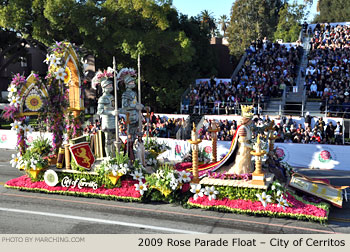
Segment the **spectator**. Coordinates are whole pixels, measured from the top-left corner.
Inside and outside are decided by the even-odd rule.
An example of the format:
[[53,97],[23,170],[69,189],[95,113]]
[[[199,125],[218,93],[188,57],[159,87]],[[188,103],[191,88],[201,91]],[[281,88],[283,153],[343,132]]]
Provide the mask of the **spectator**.
[[343,140],[342,142],[343,130],[343,126],[339,124],[341,123],[338,121],[336,125],[334,130],[335,140],[335,144],[337,145],[342,144]]

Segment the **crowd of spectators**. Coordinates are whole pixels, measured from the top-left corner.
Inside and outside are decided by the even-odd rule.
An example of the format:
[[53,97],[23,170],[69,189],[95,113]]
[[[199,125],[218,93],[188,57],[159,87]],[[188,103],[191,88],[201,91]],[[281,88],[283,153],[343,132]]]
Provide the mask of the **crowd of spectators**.
[[[326,125],[322,117],[318,118],[318,119],[312,128],[311,123],[311,118],[308,114],[305,118],[305,124],[298,123],[290,116],[281,118],[280,122],[276,123],[273,128],[273,134],[278,136],[275,142],[288,143],[322,144],[343,144],[343,129],[340,122],[334,123],[330,122]],[[218,137],[218,141],[231,141],[237,129],[237,122],[234,120],[229,120],[217,120],[219,128]],[[211,140],[211,134],[208,129],[211,121],[206,119],[199,131],[200,138],[204,140]],[[260,126],[266,123],[270,123],[271,119],[267,116],[262,117],[258,115],[253,119],[255,126]]]
[[350,118],[350,33],[350,25],[338,25],[332,26],[327,23],[323,24],[317,24],[313,31],[313,35],[310,42],[311,47],[308,58],[308,64],[305,73],[305,87],[307,91],[308,97],[313,98],[321,99],[323,104],[321,108],[322,112],[326,110],[333,116]]
[[[312,118],[307,112],[304,123],[298,123],[291,115],[287,117],[283,117],[275,123],[273,130],[273,134],[278,136],[275,142],[290,143],[321,144],[343,144],[343,127],[338,121],[337,123],[329,122],[326,124],[322,117],[316,118],[317,119],[313,126],[311,122]],[[154,115],[152,112],[147,128],[147,121],[143,120],[143,132],[145,137],[147,134],[147,129],[149,137],[172,138],[176,138],[176,133],[185,123],[185,118],[168,118],[164,116]],[[219,130],[217,134],[219,141],[231,141],[237,129],[238,123],[236,120],[226,120],[215,120],[218,125]],[[205,119],[200,129],[198,130],[199,138],[203,140],[211,140],[211,132],[209,132],[209,127],[213,120]],[[95,123],[90,122],[84,129],[84,134],[96,134],[101,125],[99,120],[95,120]],[[253,119],[254,124],[258,127],[271,122],[269,116],[265,116],[255,115]],[[120,131],[120,136],[127,136],[127,126],[123,117],[120,117],[119,123]]]
[[198,113],[199,107],[202,113],[207,114],[217,114],[219,109],[223,111],[220,113],[232,114],[236,112],[240,104],[254,104],[256,108],[259,104],[263,105],[268,101],[270,97],[280,97],[286,87],[295,85],[295,81],[300,60],[303,51],[301,45],[288,47],[277,42],[273,43],[266,39],[253,41],[250,46],[246,51],[246,59],[240,70],[232,81],[220,81],[217,83],[213,77],[208,81],[203,81],[192,87],[188,95],[184,98],[183,103],[185,110],[188,108],[191,112]]
[[[152,137],[171,138],[175,138],[177,132],[185,123],[185,118],[169,118],[164,116],[162,117],[159,115],[154,115],[152,112],[148,124],[146,119],[142,121],[143,135],[146,136],[148,130],[148,136]],[[101,129],[101,125],[99,120],[95,120],[95,123],[90,122],[84,129],[84,133],[92,135],[97,133]],[[127,126],[126,121],[124,117],[119,117],[119,132],[120,136],[127,136]]]

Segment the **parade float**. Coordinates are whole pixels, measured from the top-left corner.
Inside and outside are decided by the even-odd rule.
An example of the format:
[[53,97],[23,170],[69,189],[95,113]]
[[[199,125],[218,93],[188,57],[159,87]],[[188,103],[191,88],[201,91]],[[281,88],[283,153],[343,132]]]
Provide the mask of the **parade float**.
[[[201,155],[198,145],[201,141],[198,137],[194,124],[190,140],[191,152],[188,160],[175,164],[161,161],[158,157],[163,152],[168,151],[169,147],[153,138],[145,137],[141,130],[142,110],[146,110],[149,118],[149,109],[144,107],[138,100],[134,91],[136,72],[130,68],[124,68],[119,71],[114,67],[97,73],[92,82],[93,86],[101,86],[103,93],[99,99],[97,113],[102,119],[102,130],[92,137],[82,135],[83,115],[83,91],[81,75],[83,67],[76,52],[69,42],[60,42],[51,47],[47,57],[48,73],[44,81],[33,73],[27,78],[20,75],[15,75],[9,87],[9,95],[10,105],[5,109],[4,118],[14,121],[11,125],[18,135],[18,154],[12,156],[11,165],[26,173],[22,176],[8,181],[4,187],[26,191],[129,201],[174,203],[189,207],[251,215],[292,218],[303,220],[317,221],[323,223],[327,222],[331,204],[338,207],[342,206],[344,187],[331,186],[328,181],[309,178],[294,172],[288,164],[279,161],[274,144],[276,137],[272,133],[271,124],[257,127],[252,124],[251,106],[242,107],[242,120],[232,140],[229,152],[220,158],[217,157],[217,126],[214,122],[209,126],[212,137],[211,156],[207,163],[201,163],[199,159]],[[52,139],[37,138],[29,146],[26,137],[33,129],[26,119],[31,116],[37,116],[45,130],[52,132]],[[118,115],[125,115],[127,126],[127,138],[124,144],[119,138]],[[121,99],[122,106],[118,109],[117,86],[126,88]]]

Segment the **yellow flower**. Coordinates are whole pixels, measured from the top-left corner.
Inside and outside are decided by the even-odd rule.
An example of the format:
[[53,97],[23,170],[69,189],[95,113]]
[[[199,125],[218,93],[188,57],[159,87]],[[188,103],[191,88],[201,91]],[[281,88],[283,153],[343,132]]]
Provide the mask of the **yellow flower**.
[[71,75],[72,77],[70,69],[67,67],[65,69],[65,73],[66,75],[64,77],[64,83],[67,84],[71,79]]
[[27,107],[30,111],[36,111],[40,110],[43,105],[43,104],[42,100],[40,96],[36,94],[32,94],[28,96],[25,102],[25,103]]

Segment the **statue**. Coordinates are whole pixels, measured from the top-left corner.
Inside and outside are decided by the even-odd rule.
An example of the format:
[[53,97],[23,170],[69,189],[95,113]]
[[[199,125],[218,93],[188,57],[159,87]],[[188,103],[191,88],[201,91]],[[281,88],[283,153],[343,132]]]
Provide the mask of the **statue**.
[[136,154],[136,159],[138,159],[140,163],[143,167],[146,167],[145,156],[145,148],[143,140],[141,135],[139,135],[135,142]]
[[109,93],[113,91],[113,85],[111,81],[105,78],[101,83],[103,94],[98,100],[97,114],[101,116],[101,129],[105,135],[105,150],[107,157],[111,157],[115,156],[115,147],[113,143],[115,136],[115,119],[114,100],[114,96]]
[[237,135],[238,139],[238,147],[235,159],[233,166],[231,166],[227,172],[229,174],[245,174],[252,173],[254,170],[251,160],[251,153],[250,153],[253,148],[252,142],[251,141],[252,137],[253,119],[252,121],[253,113],[251,114],[252,106],[247,106],[241,105],[242,111],[242,118],[240,124],[241,125],[238,129]]
[[122,82],[125,84],[126,90],[122,95],[122,107],[118,113],[125,114],[129,113],[130,122],[128,132],[131,136],[133,141],[135,140],[137,135],[141,134],[139,126],[142,121],[142,116],[141,111],[144,107],[142,104],[138,103],[136,93],[132,90],[135,86],[135,80],[136,72],[131,68],[122,68],[118,74],[118,82]]

